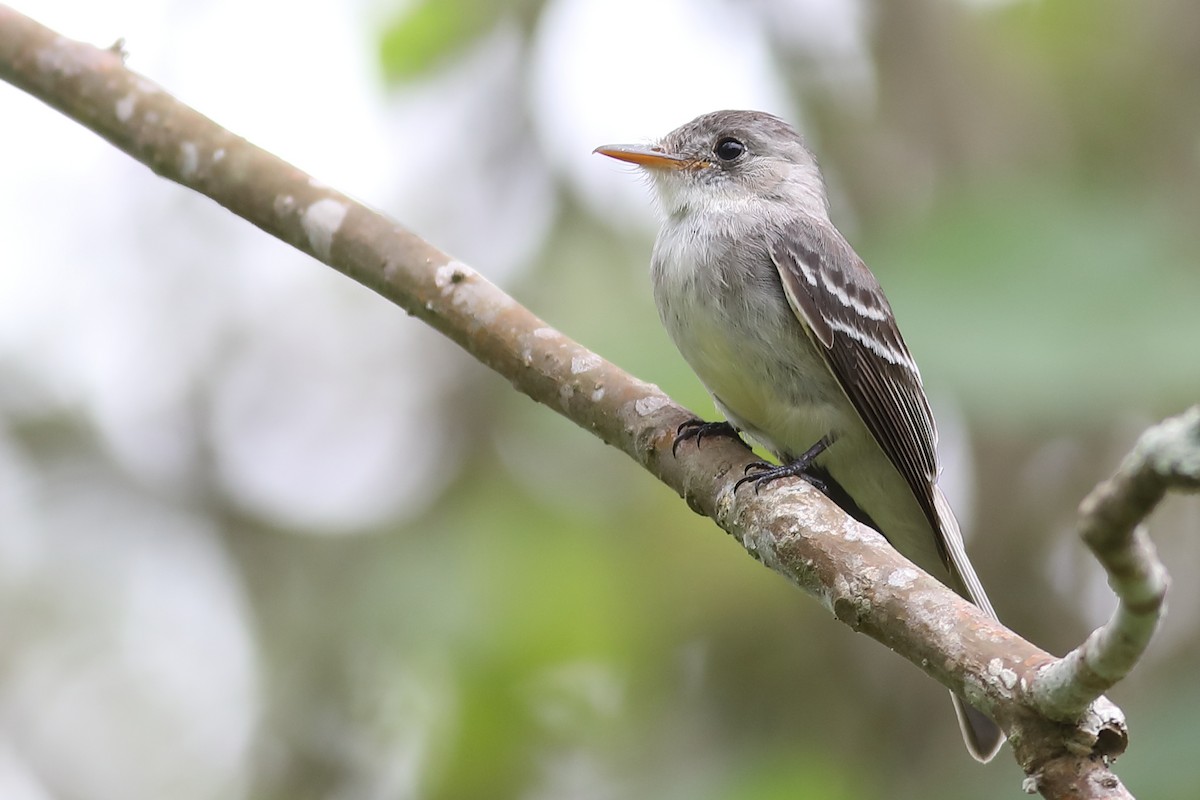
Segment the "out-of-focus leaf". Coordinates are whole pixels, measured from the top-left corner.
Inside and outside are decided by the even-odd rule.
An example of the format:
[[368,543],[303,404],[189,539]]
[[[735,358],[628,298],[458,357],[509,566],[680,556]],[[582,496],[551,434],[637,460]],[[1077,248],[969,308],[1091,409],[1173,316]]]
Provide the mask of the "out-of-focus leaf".
[[860,770],[852,771],[832,758],[788,751],[779,753],[753,764],[723,792],[715,796],[725,800],[845,800],[877,795],[862,784],[867,771]]
[[449,57],[457,53],[491,28],[505,7],[503,3],[486,0],[417,0],[414,4],[406,7],[385,27],[380,44],[381,64],[385,78],[392,82],[402,82],[419,78]]
[[[1136,723],[1139,740],[1154,745],[1132,748],[1119,765],[1121,775],[1126,784],[1140,796],[1180,800],[1191,798],[1200,779],[1200,767],[1195,760],[1195,714],[1200,705],[1200,693],[1192,681],[1181,682],[1170,688],[1164,683],[1149,684],[1148,680],[1145,691],[1127,700],[1121,700],[1121,705]],[[1177,674],[1186,674],[1188,660],[1194,663],[1194,650],[1178,660],[1182,669]],[[1145,710],[1136,717],[1130,712],[1139,704]]]
[[1181,158],[1190,156],[1200,112],[1197,95],[1195,46],[1188,34],[1200,23],[1200,7],[1193,3],[1159,3],[1163,16],[1148,12],[1146,4],[1107,0],[1058,0],[1052,3],[1009,3],[997,8],[991,18],[995,46],[1018,57],[1027,73],[1039,75],[1039,90],[1053,98],[1050,113],[1024,122],[1035,129],[1045,126],[1040,136],[1056,137],[1055,128],[1064,124],[1070,131],[1070,158],[1089,174],[1122,175],[1135,182],[1155,173],[1173,174]]
[[932,389],[952,387],[977,412],[1003,424],[1059,424],[1106,419],[1128,409],[1160,416],[1194,402],[1198,390],[1196,342],[1200,342],[1200,275],[1189,261],[1186,234],[1170,223],[1159,206],[1100,188],[1079,186],[1077,193],[1029,178],[1004,189],[994,185],[981,195],[951,197],[922,225],[908,226],[905,232],[863,250],[890,296],[905,334]]

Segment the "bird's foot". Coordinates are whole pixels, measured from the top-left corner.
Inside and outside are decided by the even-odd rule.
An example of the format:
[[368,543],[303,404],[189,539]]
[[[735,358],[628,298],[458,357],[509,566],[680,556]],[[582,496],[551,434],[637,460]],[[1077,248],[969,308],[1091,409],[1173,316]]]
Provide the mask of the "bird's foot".
[[728,421],[714,422],[706,422],[700,419],[691,419],[678,426],[672,446],[672,454],[676,456],[679,445],[689,439],[694,439],[698,448],[704,437],[716,435],[731,437],[744,444],[736,429]]
[[824,480],[810,473],[809,469],[817,457],[829,447],[831,440],[826,436],[799,457],[785,465],[775,465],[760,461],[749,463],[745,469],[745,476],[737,481],[734,486],[734,493],[743,484],[753,482],[756,495],[764,485],[785,477],[800,477],[822,492],[828,494],[829,487]]

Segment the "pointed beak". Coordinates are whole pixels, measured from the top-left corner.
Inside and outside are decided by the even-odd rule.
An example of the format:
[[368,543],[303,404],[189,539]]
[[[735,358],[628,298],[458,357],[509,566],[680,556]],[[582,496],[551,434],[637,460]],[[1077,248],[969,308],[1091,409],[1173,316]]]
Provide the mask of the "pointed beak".
[[650,169],[679,170],[695,166],[695,161],[684,157],[667,153],[658,148],[633,145],[607,145],[596,148],[593,152]]

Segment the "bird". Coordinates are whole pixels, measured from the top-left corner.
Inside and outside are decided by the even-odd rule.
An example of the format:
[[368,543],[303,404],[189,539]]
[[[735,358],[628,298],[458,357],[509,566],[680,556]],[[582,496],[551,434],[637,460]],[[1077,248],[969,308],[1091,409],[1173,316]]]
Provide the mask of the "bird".
[[[779,459],[779,466],[756,461],[734,488],[750,483],[756,491],[781,477],[798,476],[809,480],[854,517],[879,531],[896,550],[994,619],[996,614],[967,556],[957,520],[938,483],[937,429],[919,372],[879,282],[831,220],[826,188],[816,157],[793,126],[779,117],[759,111],[723,110],[701,115],[650,145],[604,145],[593,152],[639,166],[650,179],[662,217],[649,268],[659,318],[677,349],[708,391],[726,421],[689,420],[678,427],[672,449],[710,435],[747,435]],[[952,693],[957,718],[969,753],[980,762],[990,761],[1004,742],[1004,734],[993,721]]]

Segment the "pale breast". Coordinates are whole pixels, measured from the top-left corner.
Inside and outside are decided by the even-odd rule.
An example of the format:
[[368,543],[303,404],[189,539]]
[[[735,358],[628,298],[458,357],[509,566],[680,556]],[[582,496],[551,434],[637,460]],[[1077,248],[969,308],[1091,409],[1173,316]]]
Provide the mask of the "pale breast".
[[652,265],[654,293],[662,322],[678,349],[730,419],[777,454],[797,455],[825,435],[860,422],[845,419],[846,403],[841,389],[784,297],[778,273],[767,253],[766,243],[749,236],[736,237],[698,214],[665,225],[656,244]]

